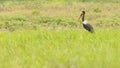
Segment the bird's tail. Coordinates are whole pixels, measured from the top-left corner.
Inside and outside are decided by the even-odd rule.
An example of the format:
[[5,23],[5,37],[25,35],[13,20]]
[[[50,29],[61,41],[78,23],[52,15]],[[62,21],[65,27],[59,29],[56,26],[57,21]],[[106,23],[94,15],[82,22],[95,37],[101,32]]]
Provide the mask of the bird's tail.
[[94,33],[94,29],[93,28],[89,31],[92,33]]

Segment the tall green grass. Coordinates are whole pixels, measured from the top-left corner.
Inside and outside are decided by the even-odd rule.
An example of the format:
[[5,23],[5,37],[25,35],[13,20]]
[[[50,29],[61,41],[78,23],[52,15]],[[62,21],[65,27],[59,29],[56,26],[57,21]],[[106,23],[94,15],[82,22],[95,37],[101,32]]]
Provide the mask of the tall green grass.
[[71,29],[67,30],[46,30],[42,28],[41,29],[36,31],[32,30],[26,30],[8,33],[9,32],[0,33],[0,67],[3,68],[9,68],[7,67],[14,68],[81,68],[79,67],[86,68],[118,68],[120,67],[119,62],[120,64],[120,53],[119,55],[120,49],[119,43],[120,37],[120,30],[99,30],[97,31],[93,34],[79,30],[75,30]]

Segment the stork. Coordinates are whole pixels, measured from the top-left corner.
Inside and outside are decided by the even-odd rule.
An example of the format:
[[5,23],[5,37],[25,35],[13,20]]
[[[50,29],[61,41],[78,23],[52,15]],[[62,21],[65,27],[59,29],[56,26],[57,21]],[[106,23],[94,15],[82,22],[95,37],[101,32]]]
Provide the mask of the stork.
[[79,17],[79,20],[82,16],[82,23],[84,28],[88,31],[92,33],[94,32],[94,28],[93,30],[92,24],[91,26],[87,21],[84,21],[85,14],[85,10],[84,12],[83,10]]

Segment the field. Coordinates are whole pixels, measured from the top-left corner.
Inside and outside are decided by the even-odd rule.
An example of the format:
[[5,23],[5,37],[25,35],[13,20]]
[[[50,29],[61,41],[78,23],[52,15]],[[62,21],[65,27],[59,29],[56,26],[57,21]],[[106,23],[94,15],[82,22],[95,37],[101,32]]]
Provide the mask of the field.
[[[10,0],[12,1],[0,1],[0,68],[54,68],[119,68],[120,66],[120,53],[119,55],[120,49],[120,43],[119,45],[120,39],[120,1],[118,0],[101,0],[101,2],[95,2],[98,0],[93,0],[93,3],[89,0],[80,0],[78,3],[78,0],[72,1],[73,0],[68,1],[62,0],[61,1],[57,0],[39,1],[41,0],[31,1],[21,1],[13,0],[15,1]],[[82,10],[86,10],[86,14],[85,18],[89,23],[93,25],[95,32],[96,33],[90,33],[84,30],[82,24],[81,20],[77,20]]]

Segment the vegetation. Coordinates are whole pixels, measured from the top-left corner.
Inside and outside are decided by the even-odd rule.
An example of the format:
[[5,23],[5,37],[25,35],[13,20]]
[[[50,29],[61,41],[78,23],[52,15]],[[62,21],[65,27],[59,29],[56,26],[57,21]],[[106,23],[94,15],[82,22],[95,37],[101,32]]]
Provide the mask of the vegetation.
[[[0,1],[0,68],[9,68],[7,67],[14,68],[81,68],[119,68],[120,66],[120,53],[119,55],[120,49],[119,43],[120,37],[120,12],[119,14],[120,8],[120,4],[119,0],[108,0],[111,1],[106,0],[102,0],[98,4],[97,0],[89,1],[91,0],[74,0],[76,1],[70,0],[46,0],[26,1],[22,0],[24,1],[10,0],[12,1]],[[86,13],[85,19],[89,22],[94,26],[95,32],[96,33],[92,34],[84,30],[81,23],[81,20],[78,20],[79,15],[83,9],[87,12]]]

